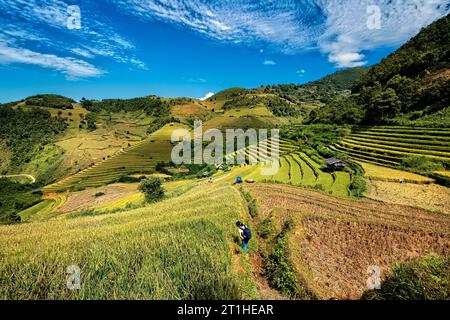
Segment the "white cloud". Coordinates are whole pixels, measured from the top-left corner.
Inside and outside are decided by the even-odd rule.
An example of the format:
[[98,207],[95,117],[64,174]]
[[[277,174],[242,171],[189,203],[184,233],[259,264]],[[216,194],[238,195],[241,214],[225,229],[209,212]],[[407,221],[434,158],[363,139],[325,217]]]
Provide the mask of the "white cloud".
[[298,74],[305,74],[306,72],[306,70],[305,69],[301,69],[295,72]]
[[39,66],[44,68],[48,68],[56,70],[66,75],[67,79],[73,80],[82,78],[97,77],[101,76],[105,72],[82,60],[76,59],[69,57],[61,57],[51,54],[46,54],[37,52],[22,48],[16,48],[10,47],[4,42],[0,42],[0,64],[4,64],[19,63]]
[[[401,0],[397,1],[387,0],[380,0],[375,2],[371,0],[336,0],[332,1],[318,1],[327,18],[324,31],[318,40],[321,51],[328,55],[328,60],[340,68],[361,66],[366,64],[365,55],[361,52],[385,46],[396,46],[401,44],[418,33],[421,28],[450,12],[450,0]],[[366,9],[375,3],[380,8],[381,18],[381,29],[368,29],[367,22],[370,15]]]
[[264,62],[263,60],[263,65],[276,65],[276,62],[272,60],[265,60]]
[[206,100],[211,97],[215,95],[214,94],[213,92],[211,92],[207,93],[204,97],[198,99],[201,100]]

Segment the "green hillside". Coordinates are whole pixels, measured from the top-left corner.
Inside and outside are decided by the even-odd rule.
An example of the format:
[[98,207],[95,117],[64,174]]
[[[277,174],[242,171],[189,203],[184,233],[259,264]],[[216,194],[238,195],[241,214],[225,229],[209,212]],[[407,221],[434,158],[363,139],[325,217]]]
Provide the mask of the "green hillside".
[[51,174],[52,166],[58,162],[62,152],[54,143],[57,137],[65,131],[67,127],[67,123],[60,118],[52,117],[51,113],[46,110],[38,108],[14,108],[10,106],[0,106],[0,145],[4,147],[0,152],[2,154],[3,162],[9,163],[9,165],[0,167],[0,174],[7,173],[11,174],[18,173],[36,173],[28,170],[31,164],[35,163],[39,168],[40,175],[44,181],[46,176]]
[[301,85],[290,84],[286,85],[273,85],[264,87],[263,90],[266,93],[270,93],[290,97],[293,99],[304,102],[317,100],[324,101],[328,101],[328,100],[344,93],[352,88],[355,82],[359,80],[368,73],[368,68],[357,67],[359,68],[351,68],[339,71],[315,81],[309,82],[305,84]]
[[[366,75],[356,82],[352,89],[352,94],[345,98],[340,97],[330,102],[322,109],[311,115],[310,122],[323,123],[350,123],[413,125],[417,122],[427,126],[446,127],[449,122],[448,112],[441,112],[450,105],[450,79],[449,75],[450,61],[450,15],[447,16],[431,24],[394,53],[384,59],[378,64],[370,68]],[[441,113],[433,118],[433,114]]]

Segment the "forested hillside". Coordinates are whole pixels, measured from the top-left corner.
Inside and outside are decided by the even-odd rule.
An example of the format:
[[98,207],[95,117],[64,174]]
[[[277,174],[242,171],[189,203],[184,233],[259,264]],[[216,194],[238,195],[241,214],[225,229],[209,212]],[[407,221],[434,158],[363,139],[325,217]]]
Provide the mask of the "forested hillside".
[[43,152],[45,146],[53,141],[56,135],[64,131],[67,125],[63,119],[54,117],[47,111],[42,109],[34,108],[30,110],[25,110],[21,108],[14,109],[3,105],[0,109],[0,144],[6,148],[2,150],[3,155],[8,154],[10,158],[5,160],[10,163],[8,172],[17,172],[23,166],[28,163],[38,154]]
[[347,97],[338,97],[331,101],[323,108],[311,114],[310,121],[316,123],[338,123],[393,124],[410,125],[414,122],[419,125],[436,126],[448,126],[450,115],[449,109],[450,101],[450,16],[446,16],[424,29],[415,37],[395,52],[370,69],[367,74],[354,84],[351,95]]
[[321,79],[301,85],[292,84],[282,85],[276,85],[264,87],[264,92],[285,96],[289,96],[293,97],[297,100],[302,101],[319,100],[325,102],[350,90],[355,82],[359,80],[365,75],[367,74],[368,69],[360,67],[358,68],[354,68],[338,71]]
[[65,109],[71,109],[73,108],[72,104],[76,102],[74,100],[63,96],[52,94],[42,94],[40,95],[31,96],[25,99],[25,104],[28,106],[36,106],[52,108]]

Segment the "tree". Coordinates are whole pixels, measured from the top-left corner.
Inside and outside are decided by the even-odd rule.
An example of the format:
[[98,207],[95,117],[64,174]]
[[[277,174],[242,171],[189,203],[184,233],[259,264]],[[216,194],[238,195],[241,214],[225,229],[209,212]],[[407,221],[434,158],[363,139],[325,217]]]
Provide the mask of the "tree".
[[164,197],[164,190],[162,187],[162,181],[160,178],[154,177],[149,177],[143,180],[142,180],[138,188],[139,191],[143,192],[145,196],[147,201],[152,202],[158,201]]
[[401,102],[396,93],[392,88],[385,89],[387,90],[376,92],[370,100],[367,109],[367,114],[366,121],[370,123],[377,122],[382,122],[386,119],[391,118],[395,116],[400,112],[401,108]]

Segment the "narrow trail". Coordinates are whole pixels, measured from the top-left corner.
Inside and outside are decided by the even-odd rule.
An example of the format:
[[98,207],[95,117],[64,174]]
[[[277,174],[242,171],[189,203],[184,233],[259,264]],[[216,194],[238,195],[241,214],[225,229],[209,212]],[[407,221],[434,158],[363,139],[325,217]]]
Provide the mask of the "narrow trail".
[[[253,279],[256,286],[257,291],[260,296],[261,300],[287,300],[288,298],[283,296],[276,290],[271,287],[270,286],[267,279],[265,275],[264,262],[263,258],[259,250],[253,254],[250,258],[250,262],[252,269]],[[256,240],[259,242],[260,239]]]
[[27,174],[19,174],[15,175],[0,175],[0,178],[8,178],[21,177],[25,177],[30,179],[32,184],[36,182],[36,178],[34,176]]
[[[255,287],[260,299],[265,300],[288,300],[289,298],[284,296],[279,292],[275,289],[270,286],[266,275],[265,264],[262,250],[267,246],[264,239],[259,236],[257,232],[258,228],[260,222],[258,217],[251,217],[248,213],[247,219],[252,220],[253,236],[250,241],[253,242],[252,246],[256,246],[255,251],[250,254],[249,252],[247,257],[251,268],[252,277]],[[246,200],[241,196],[245,204]]]

